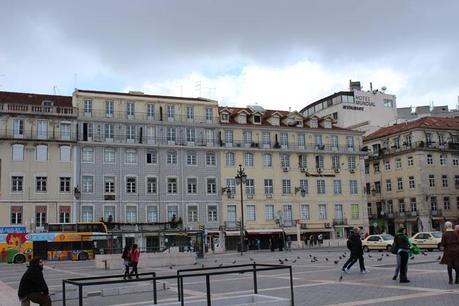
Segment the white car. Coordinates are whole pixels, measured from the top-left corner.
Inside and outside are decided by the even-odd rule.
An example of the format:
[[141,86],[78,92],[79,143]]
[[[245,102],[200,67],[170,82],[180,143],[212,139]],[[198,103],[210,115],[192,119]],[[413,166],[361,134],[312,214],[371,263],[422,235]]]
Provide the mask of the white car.
[[434,232],[420,232],[413,235],[411,239],[411,243],[418,246],[419,248],[424,249],[432,250],[435,249],[442,250],[443,248],[441,245],[442,232],[436,231]]
[[392,246],[394,241],[394,236],[393,236],[389,234],[381,234],[377,235],[370,235],[362,241],[363,251],[368,252],[371,250],[384,250],[391,251]]

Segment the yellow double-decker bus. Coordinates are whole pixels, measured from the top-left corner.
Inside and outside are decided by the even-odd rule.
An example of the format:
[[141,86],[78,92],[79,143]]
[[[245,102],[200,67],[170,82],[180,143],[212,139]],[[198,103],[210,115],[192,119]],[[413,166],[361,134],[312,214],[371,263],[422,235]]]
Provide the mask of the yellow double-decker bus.
[[109,241],[105,224],[101,222],[93,223],[78,223],[48,224],[45,232],[37,233],[12,233],[0,234],[0,253],[2,262],[15,263],[23,263],[35,257],[39,257],[45,260],[55,261],[70,260],[84,260],[93,259],[96,253],[101,249],[105,249],[109,247]]

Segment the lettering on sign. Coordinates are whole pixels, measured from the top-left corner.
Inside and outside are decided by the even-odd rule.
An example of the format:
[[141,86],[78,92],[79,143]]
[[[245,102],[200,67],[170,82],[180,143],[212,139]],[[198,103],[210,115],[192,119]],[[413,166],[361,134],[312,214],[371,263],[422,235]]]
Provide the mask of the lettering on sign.
[[375,103],[371,101],[370,97],[366,96],[354,96],[355,104],[369,106],[375,107]]
[[355,110],[364,111],[364,107],[352,106],[347,105],[343,105],[343,109],[348,109]]

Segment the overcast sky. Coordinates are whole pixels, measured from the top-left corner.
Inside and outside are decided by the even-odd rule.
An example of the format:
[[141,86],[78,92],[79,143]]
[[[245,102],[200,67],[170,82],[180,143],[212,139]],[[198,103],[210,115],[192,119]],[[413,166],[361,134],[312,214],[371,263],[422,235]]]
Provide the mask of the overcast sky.
[[380,1],[325,0],[309,1],[236,0],[226,1],[208,0],[92,1],[34,1],[0,0],[0,90],[71,95],[74,88],[115,91],[138,90],[153,94],[208,97],[218,100],[221,105],[243,106],[258,103],[266,108],[299,110],[310,102],[338,91],[348,89],[349,79],[362,82],[364,89],[386,86],[388,93],[396,94],[398,107],[433,104],[456,108],[459,92],[459,1],[388,0]]

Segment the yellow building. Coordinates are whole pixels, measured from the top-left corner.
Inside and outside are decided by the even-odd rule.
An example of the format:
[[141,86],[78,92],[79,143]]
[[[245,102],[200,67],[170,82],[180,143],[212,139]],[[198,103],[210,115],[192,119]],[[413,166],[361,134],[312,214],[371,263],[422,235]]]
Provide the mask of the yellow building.
[[247,179],[243,187],[244,223],[249,245],[253,244],[256,239],[260,239],[263,248],[267,248],[269,238],[281,239],[284,231],[294,242],[300,234],[302,238],[322,234],[324,238],[344,238],[349,228],[356,225],[367,229],[366,198],[363,191],[363,156],[360,151],[362,138],[360,132],[335,127],[331,118],[320,119],[314,116],[306,117],[297,112],[266,110],[257,105],[245,108],[219,107],[220,122],[221,126],[219,136],[222,190],[222,208],[227,248],[235,248],[239,240],[238,222],[241,221],[241,194],[235,178],[239,163],[243,166]]
[[76,111],[72,106],[72,97],[8,92],[0,92],[0,226],[24,226],[29,231],[38,231],[43,230],[46,223],[57,222],[71,222],[74,202],[73,191],[74,176],[73,167],[74,158],[73,154],[76,143],[75,130]]
[[400,225],[404,225],[410,235],[420,231],[441,230],[445,220],[458,221],[459,211],[459,118],[426,117],[411,122],[407,122],[382,128],[364,138],[364,144],[369,153],[365,168],[367,179],[366,190],[368,194],[368,212],[372,232],[387,232],[394,234]]

